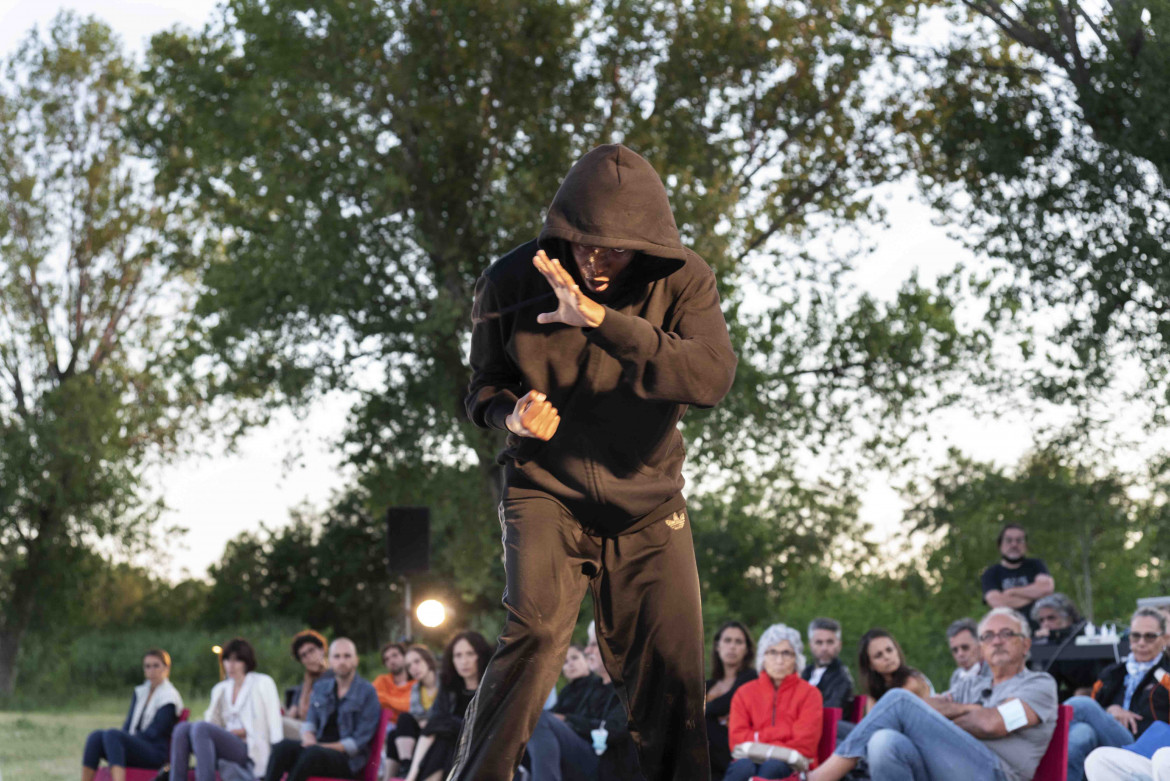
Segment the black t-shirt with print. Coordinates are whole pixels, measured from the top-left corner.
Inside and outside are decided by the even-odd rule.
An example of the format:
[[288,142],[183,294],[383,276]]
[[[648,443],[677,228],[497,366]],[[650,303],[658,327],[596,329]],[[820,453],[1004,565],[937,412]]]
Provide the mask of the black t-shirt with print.
[[1002,591],[1011,588],[1029,585],[1034,582],[1037,576],[1041,574],[1050,574],[1042,559],[1025,558],[1017,568],[1008,568],[1001,563],[997,563],[987,568],[981,576],[982,590],[984,594],[992,590]]
[[[985,602],[987,592],[994,590],[1003,591],[1010,588],[1029,585],[1035,581],[1038,575],[1045,574],[1050,574],[1045,564],[1041,559],[1031,558],[1025,558],[1017,568],[1009,568],[999,562],[989,567],[982,573],[981,582]],[[1018,609],[1032,624],[1030,613],[1032,602]]]

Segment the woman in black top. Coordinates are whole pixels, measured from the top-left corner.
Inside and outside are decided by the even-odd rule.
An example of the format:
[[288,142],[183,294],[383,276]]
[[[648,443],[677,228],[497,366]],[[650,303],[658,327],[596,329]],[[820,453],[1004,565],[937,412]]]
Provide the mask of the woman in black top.
[[413,763],[404,781],[441,781],[450,771],[466,710],[475,694],[492,653],[489,642],[478,632],[464,631],[454,636],[443,651],[439,689],[416,748]]
[[705,686],[707,690],[705,712],[713,778],[722,778],[731,760],[727,725],[733,696],[738,688],[756,678],[756,672],[750,663],[755,654],[751,635],[742,623],[732,620],[724,623],[715,634],[712,658],[712,675]]
[[566,654],[566,662],[562,669],[568,683],[559,692],[552,712],[564,717],[564,722],[586,741],[591,741],[590,731],[597,726],[595,718],[591,718],[596,707],[602,683],[598,677],[591,674],[583,646],[571,644]]
[[859,641],[859,669],[864,682],[867,699],[864,714],[868,713],[886,692],[895,688],[904,688],[924,699],[932,695],[933,687],[924,674],[906,664],[905,657],[900,645],[888,631],[880,628],[873,628],[866,632]]

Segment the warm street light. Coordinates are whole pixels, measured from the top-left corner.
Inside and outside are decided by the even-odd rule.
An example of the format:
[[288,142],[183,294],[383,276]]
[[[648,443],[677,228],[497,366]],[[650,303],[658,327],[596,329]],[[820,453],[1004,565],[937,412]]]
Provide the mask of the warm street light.
[[212,652],[218,655],[222,653],[222,647],[219,645],[216,645],[212,646]]
[[429,599],[419,603],[416,613],[419,622],[424,626],[430,628],[436,627],[443,623],[446,617],[446,609],[442,603],[433,599]]

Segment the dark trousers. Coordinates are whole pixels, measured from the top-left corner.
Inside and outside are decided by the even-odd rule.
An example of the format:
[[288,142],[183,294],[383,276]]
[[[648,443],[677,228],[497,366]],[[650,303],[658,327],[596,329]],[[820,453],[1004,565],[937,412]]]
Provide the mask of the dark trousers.
[[347,755],[343,752],[315,745],[305,748],[300,741],[286,739],[272,746],[271,752],[265,778],[277,781],[287,772],[289,781],[303,781],[314,776],[341,778],[355,778],[355,774],[350,769]]
[[787,763],[777,760],[770,760],[758,765],[749,759],[741,759],[732,763],[725,775],[723,781],[748,781],[752,778],[777,779],[785,779],[792,775],[793,771]]
[[399,715],[395,729],[387,735],[385,743],[385,757],[401,762],[409,762],[412,757],[400,757],[398,751],[396,743],[396,738],[413,738],[417,740],[420,735],[420,727],[412,713],[407,712]]
[[599,761],[590,741],[577,734],[572,728],[547,710],[540,715],[536,728],[526,746],[531,764],[531,771],[534,781],[597,781]]
[[507,487],[501,504],[506,580],[503,602],[509,616],[496,650],[466,714],[450,781],[510,781],[540,716],[549,690],[557,680],[586,589],[592,592],[600,653],[627,712],[643,775],[650,781],[708,781],[710,774],[704,715],[703,636],[698,577],[689,522],[659,520],[630,535],[599,537],[588,534],[563,505],[540,491]]
[[167,754],[164,746],[149,742],[120,729],[108,729],[91,732],[87,739],[83,753],[83,766],[97,770],[100,760],[105,759],[110,766],[157,768],[167,763]]

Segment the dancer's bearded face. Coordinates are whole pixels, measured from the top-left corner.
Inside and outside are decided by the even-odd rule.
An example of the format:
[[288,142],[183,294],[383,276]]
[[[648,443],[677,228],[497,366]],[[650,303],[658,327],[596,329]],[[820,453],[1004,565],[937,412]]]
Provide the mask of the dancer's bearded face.
[[573,258],[585,287],[592,293],[605,293],[611,291],[619,276],[626,270],[635,253],[631,250],[604,248],[572,243],[571,248]]

